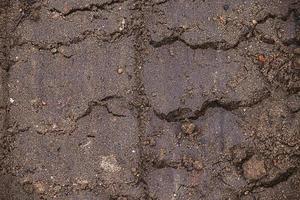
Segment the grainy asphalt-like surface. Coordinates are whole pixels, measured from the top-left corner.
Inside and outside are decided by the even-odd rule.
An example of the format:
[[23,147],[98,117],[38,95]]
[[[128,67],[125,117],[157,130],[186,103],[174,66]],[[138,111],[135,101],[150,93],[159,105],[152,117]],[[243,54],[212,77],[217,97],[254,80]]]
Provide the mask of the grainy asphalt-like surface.
[[300,200],[300,2],[295,0],[98,0],[0,0],[0,200],[215,200]]

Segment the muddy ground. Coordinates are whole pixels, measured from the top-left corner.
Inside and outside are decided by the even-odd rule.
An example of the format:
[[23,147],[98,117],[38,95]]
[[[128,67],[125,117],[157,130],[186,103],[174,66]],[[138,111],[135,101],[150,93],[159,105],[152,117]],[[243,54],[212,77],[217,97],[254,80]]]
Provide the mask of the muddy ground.
[[300,200],[300,2],[296,0],[84,0],[0,0],[0,9],[0,200],[11,200],[174,200]]

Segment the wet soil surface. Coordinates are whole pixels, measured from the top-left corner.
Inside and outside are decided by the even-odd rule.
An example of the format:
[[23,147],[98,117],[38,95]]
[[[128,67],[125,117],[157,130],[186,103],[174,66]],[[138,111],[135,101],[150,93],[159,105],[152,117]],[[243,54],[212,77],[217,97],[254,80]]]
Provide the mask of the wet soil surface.
[[300,192],[300,2],[296,0],[197,0],[40,0],[1,0],[0,5],[0,194],[0,200],[53,200],[207,200],[300,200]]

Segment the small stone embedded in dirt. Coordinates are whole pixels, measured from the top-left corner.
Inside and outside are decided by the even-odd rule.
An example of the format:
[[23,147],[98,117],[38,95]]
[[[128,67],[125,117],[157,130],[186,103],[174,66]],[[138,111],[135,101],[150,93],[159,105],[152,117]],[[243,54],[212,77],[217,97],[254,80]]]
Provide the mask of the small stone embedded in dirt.
[[35,189],[35,191],[39,194],[41,194],[45,192],[45,187],[43,183],[39,182],[35,182],[34,184],[33,182],[33,185]]
[[125,28],[125,22],[126,24],[124,17],[121,22],[121,24],[119,28],[119,31],[123,31]]
[[77,183],[79,185],[80,189],[82,189],[83,190],[88,188],[89,182],[86,180],[78,180]]
[[264,55],[260,54],[261,55],[258,55],[257,59],[259,59],[257,60],[263,64],[266,62],[266,57]]
[[242,161],[246,159],[247,155],[246,149],[244,148],[236,148],[234,149],[233,149],[231,153],[232,153],[232,160],[234,164],[238,164],[242,163]]
[[149,143],[150,146],[155,146],[156,144],[156,140],[154,138],[150,138]]
[[258,23],[256,20],[252,20],[252,24],[255,25],[259,24]]
[[51,54],[52,53],[54,54],[58,52],[57,48],[52,48],[51,50]]
[[250,180],[257,180],[261,178],[266,175],[266,172],[264,160],[259,159],[257,156],[253,156],[252,158],[247,161],[243,164],[243,172],[245,177]]
[[53,16],[50,16],[54,19],[56,19],[61,16],[61,14],[57,12],[52,12],[51,15]]
[[102,157],[102,161],[100,165],[101,168],[106,172],[111,173],[115,173],[120,171],[121,169],[121,168],[118,164],[118,162],[115,156],[116,155],[112,155],[108,156],[104,156]]
[[139,173],[137,168],[133,167],[132,169],[131,167],[131,171],[134,176],[139,176]]
[[300,55],[300,48],[296,48],[295,50],[294,48],[294,54]]
[[125,197],[118,197],[117,200],[129,200]]
[[124,69],[120,67],[121,68],[118,68],[117,72],[119,73],[117,74],[122,74],[124,71]]
[[146,140],[142,143],[145,145],[154,146],[156,145],[156,142],[154,138],[150,138]]
[[300,68],[300,57],[297,57],[294,62],[294,66],[297,68]]
[[174,56],[175,54],[173,49],[170,49],[169,52],[171,56]]
[[15,100],[12,98],[9,99],[10,103],[14,103]]
[[132,169],[131,167],[131,171],[134,173],[138,172],[137,171],[137,168],[133,167]]
[[182,165],[189,171],[193,170],[193,159],[191,157],[185,156],[182,158]]
[[181,128],[182,132],[188,135],[190,135],[194,133],[196,129],[196,125],[191,122],[183,122],[181,126]]
[[193,162],[193,165],[194,169],[199,171],[203,169],[204,167],[202,162],[197,160]]
[[225,25],[227,23],[227,19],[223,16],[219,16],[218,19],[220,23]]
[[46,106],[48,104],[44,101],[41,102],[43,106]]
[[59,192],[62,188],[60,185],[56,185],[53,189],[55,192]]
[[31,193],[29,194],[33,193],[33,187],[31,183],[29,182],[27,182],[23,184],[23,190],[27,193]]

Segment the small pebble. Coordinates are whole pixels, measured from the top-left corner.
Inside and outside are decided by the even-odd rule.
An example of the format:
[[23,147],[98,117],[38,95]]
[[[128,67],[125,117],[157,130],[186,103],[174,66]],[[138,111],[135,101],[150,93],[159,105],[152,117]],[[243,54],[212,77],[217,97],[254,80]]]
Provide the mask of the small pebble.
[[200,161],[194,161],[193,164],[194,169],[198,170],[199,171],[203,169],[204,167],[202,162]]
[[253,157],[244,163],[243,164],[242,169],[243,167],[243,173],[246,178],[252,180],[257,180],[261,178],[267,174],[267,172],[265,166],[264,160],[259,159],[257,156],[253,156]]
[[35,182],[34,184],[33,182],[33,185],[35,189],[35,191],[39,194],[41,194],[45,192],[45,187],[43,183],[39,182]]
[[56,12],[53,12],[52,14],[52,18],[55,19],[59,17],[60,17],[60,13]]
[[171,56],[174,56],[175,54],[173,50],[171,49],[170,48],[169,52]]
[[145,145],[155,146],[156,144],[156,142],[154,138],[151,138],[146,140],[142,143]]
[[54,129],[58,128],[57,124],[54,123],[52,126],[53,130]]
[[125,197],[118,197],[117,200],[129,200]]
[[294,64],[294,65],[296,68],[300,68],[300,57],[299,57],[295,59]]
[[15,100],[12,98],[9,99],[10,103],[14,103]]
[[266,57],[265,56],[261,54],[260,56],[259,54],[257,58],[259,62],[264,63],[266,62]]
[[117,72],[119,73],[117,74],[121,74],[125,71],[124,70],[123,68],[118,68]]
[[55,52],[56,54],[58,50],[56,48],[52,48],[51,51],[54,55]]
[[31,183],[27,182],[28,183],[24,183],[23,188],[25,192],[26,190],[26,193],[30,193],[31,194],[32,193],[34,189]]
[[253,25],[256,25],[258,22],[256,20],[252,20]]
[[123,31],[125,28],[125,22],[126,24],[124,17],[121,22],[121,26],[119,27],[119,31]]
[[77,182],[79,186],[82,190],[87,189],[87,188],[89,184],[90,183],[86,180],[81,180],[77,181]]
[[54,191],[58,192],[63,188],[59,185],[57,185],[53,188],[54,190]]
[[300,48],[296,48],[295,50],[294,48],[294,54],[300,55]]
[[149,143],[150,146],[155,146],[156,144],[156,142],[154,138],[150,138]]
[[131,167],[131,171],[134,173],[138,172],[137,171],[137,168],[133,167],[132,169]]
[[186,134],[191,135],[193,132],[194,134],[195,128],[196,130],[196,125],[191,122],[184,122],[183,124],[182,122],[181,128],[182,132]]

